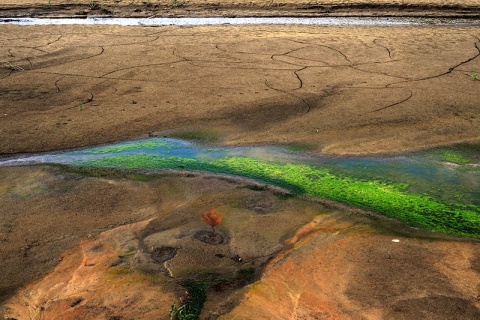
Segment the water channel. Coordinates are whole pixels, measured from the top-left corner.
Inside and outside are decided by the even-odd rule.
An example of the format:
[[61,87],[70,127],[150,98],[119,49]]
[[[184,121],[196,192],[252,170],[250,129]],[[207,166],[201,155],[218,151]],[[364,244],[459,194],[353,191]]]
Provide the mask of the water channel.
[[[286,146],[214,147],[208,147],[188,141],[166,138],[149,138],[102,146],[62,152],[14,157],[0,161],[0,166],[19,166],[41,164],[57,164],[78,167],[127,169],[153,173],[163,170],[187,170],[239,176],[286,188],[295,193],[331,200],[374,211],[403,220],[411,224],[436,229],[437,220],[449,215],[453,220],[437,230],[466,235],[480,235],[480,148],[476,145],[463,145],[388,157],[335,157],[314,155]],[[432,221],[425,221],[425,215],[433,215]],[[454,224],[456,220],[464,224],[458,229]]]
[[165,17],[147,18],[121,18],[101,17],[89,16],[91,17],[73,18],[0,18],[0,24],[35,25],[110,25],[133,26],[203,26],[226,25],[307,25],[330,26],[384,26],[388,27],[423,26],[443,26],[466,27],[480,27],[480,19],[450,18],[399,17],[194,17],[172,18]]

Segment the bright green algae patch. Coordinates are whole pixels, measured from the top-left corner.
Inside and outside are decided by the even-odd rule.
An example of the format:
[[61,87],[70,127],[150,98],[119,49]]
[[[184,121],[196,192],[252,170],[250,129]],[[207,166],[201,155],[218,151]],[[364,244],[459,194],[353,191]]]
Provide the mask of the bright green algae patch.
[[300,164],[285,164],[260,160],[248,157],[229,157],[208,160],[195,158],[165,157],[153,155],[140,154],[138,155],[124,155],[81,161],[76,161],[76,165],[99,167],[109,167],[125,169],[166,169],[195,170],[242,176],[262,181],[287,188],[295,192],[325,199],[336,201],[380,213],[393,218],[401,220],[413,226],[419,226],[435,231],[470,237],[480,237],[480,207],[473,205],[464,205],[439,201],[427,195],[417,194],[405,191],[405,186],[401,184],[387,183],[379,181],[365,181],[349,177],[335,175],[329,170],[315,166]]

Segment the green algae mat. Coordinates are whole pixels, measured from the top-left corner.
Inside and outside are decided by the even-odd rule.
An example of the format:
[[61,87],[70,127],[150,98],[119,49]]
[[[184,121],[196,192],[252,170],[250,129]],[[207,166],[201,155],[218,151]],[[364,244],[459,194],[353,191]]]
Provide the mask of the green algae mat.
[[294,193],[330,200],[371,211],[402,221],[412,226],[421,227],[432,231],[467,237],[480,238],[480,147],[464,145],[394,157],[374,158],[333,158],[301,155],[287,148],[270,147],[206,148],[199,145],[180,140],[159,138],[152,138],[81,150],[2,161],[1,165],[17,165],[27,163],[54,163],[93,168],[112,168],[134,170],[187,170],[239,176],[286,188]]

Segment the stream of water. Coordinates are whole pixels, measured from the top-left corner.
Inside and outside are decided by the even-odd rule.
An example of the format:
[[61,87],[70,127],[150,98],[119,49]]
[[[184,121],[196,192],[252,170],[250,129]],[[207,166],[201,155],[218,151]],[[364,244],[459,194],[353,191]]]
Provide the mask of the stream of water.
[[[18,157],[0,161],[0,166],[14,166],[40,164],[82,165],[89,162],[126,156],[134,156],[138,155],[170,158],[177,157],[181,159],[197,159],[206,162],[233,157],[245,157],[279,163],[305,164],[329,170],[337,175],[348,177],[364,181],[379,180],[388,183],[408,185],[408,190],[415,193],[426,194],[439,198],[469,204],[480,205],[480,157],[477,151],[468,153],[469,160],[457,150],[453,152],[446,149],[434,150],[391,157],[330,157],[298,153],[287,147],[267,147],[263,146],[247,147],[205,147],[195,143],[182,140],[165,138],[150,138],[84,149],[54,153]],[[461,164],[449,162],[448,155],[464,160]]]
[[480,19],[442,18],[406,17],[234,17],[196,17],[174,18],[161,17],[155,18],[120,18],[98,17],[76,18],[0,18],[0,24],[37,25],[110,25],[133,26],[167,26],[171,25],[182,26],[201,26],[224,25],[309,25],[332,26],[423,26],[421,25],[436,26],[475,27],[480,26]]

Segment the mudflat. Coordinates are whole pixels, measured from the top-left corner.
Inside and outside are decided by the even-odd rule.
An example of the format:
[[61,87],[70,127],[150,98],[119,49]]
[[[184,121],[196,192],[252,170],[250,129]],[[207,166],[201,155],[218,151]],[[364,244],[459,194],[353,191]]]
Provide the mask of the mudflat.
[[2,45],[0,139],[0,153],[36,152],[81,147],[128,139],[151,133],[168,134],[168,131],[206,129],[221,132],[223,144],[295,143],[308,145],[319,152],[337,154],[357,154],[399,152],[466,141],[479,141],[478,92],[479,81],[472,78],[479,69],[480,35],[478,28],[431,27],[228,26],[183,28],[179,27],[62,26],[28,26],[2,25],[1,41]]

